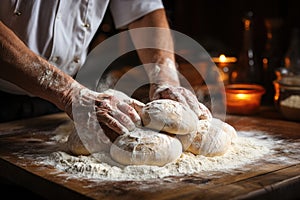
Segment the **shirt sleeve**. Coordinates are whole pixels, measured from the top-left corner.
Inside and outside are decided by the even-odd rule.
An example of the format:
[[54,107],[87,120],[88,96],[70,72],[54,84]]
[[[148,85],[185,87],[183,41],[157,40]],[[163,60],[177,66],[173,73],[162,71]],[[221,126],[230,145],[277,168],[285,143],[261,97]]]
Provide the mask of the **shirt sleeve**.
[[128,24],[141,17],[155,10],[159,9],[164,8],[163,4],[161,0],[111,0],[110,4],[110,8],[111,12],[115,25],[117,29],[121,28],[125,28],[129,25]]

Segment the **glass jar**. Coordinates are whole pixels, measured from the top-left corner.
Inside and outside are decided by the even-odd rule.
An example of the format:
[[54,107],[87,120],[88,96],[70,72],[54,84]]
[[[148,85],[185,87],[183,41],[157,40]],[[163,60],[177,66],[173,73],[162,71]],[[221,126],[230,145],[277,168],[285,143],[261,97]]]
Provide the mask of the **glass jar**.
[[287,76],[283,77],[279,80],[276,80],[272,83],[274,83],[275,94],[274,97],[274,101],[276,109],[281,113],[283,117],[289,120],[291,120],[300,121],[300,77],[298,74],[297,76],[293,75],[294,76]]

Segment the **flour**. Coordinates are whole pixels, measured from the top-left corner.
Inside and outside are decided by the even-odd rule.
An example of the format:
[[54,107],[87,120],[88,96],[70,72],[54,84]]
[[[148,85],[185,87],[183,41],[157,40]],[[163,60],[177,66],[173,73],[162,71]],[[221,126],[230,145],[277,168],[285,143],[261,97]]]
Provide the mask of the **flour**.
[[68,139],[68,138],[71,133],[73,129],[74,123],[70,120],[65,123],[64,123],[59,126],[53,131],[53,135],[50,139],[50,141],[53,141],[59,143],[66,143]]
[[[77,178],[86,178],[96,180],[110,180],[114,181],[131,180],[145,180],[161,178],[165,178],[169,176],[180,176],[197,174],[203,172],[214,172],[218,171],[223,172],[229,172],[235,170],[242,171],[254,165],[260,160],[269,160],[269,162],[293,162],[299,159],[297,155],[299,155],[300,143],[287,143],[280,140],[276,140],[264,133],[255,131],[242,132],[240,131],[232,146],[223,156],[207,157],[199,155],[196,156],[190,153],[183,153],[180,158],[173,162],[161,167],[155,166],[123,166],[113,161],[109,155],[109,153],[95,153],[89,156],[80,156],[76,157],[60,151],[52,153],[51,155],[42,159],[42,162],[54,166],[59,170],[66,172],[72,177]],[[275,157],[280,152],[284,152],[289,151],[288,153],[295,156],[295,158],[282,157]],[[294,154],[290,152],[295,151]]]
[[281,105],[289,107],[294,108],[300,109],[300,96],[298,95],[291,95],[291,96],[284,100],[280,102]]

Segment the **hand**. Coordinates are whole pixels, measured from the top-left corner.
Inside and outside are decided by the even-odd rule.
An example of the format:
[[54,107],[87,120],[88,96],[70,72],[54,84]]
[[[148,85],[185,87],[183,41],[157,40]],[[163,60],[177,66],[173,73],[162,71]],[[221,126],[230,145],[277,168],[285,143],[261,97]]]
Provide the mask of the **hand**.
[[199,102],[196,96],[189,90],[185,88],[180,86],[175,86],[161,85],[159,86],[155,86],[154,92],[152,98],[152,100],[157,99],[171,99],[182,103],[187,106],[192,110],[195,112],[199,119],[211,119],[212,117],[211,113],[207,107],[203,104]]
[[119,134],[123,134],[136,128],[136,126],[141,124],[141,120],[136,110],[144,106],[144,104],[127,96],[127,95],[119,91],[113,90],[108,90],[101,93],[96,92],[82,86],[77,86],[70,92],[68,94],[65,101],[65,110],[69,116],[73,119],[75,123],[81,127],[86,127],[89,131],[99,136],[101,141],[108,142],[107,137],[103,137],[103,132],[99,124],[103,124]]

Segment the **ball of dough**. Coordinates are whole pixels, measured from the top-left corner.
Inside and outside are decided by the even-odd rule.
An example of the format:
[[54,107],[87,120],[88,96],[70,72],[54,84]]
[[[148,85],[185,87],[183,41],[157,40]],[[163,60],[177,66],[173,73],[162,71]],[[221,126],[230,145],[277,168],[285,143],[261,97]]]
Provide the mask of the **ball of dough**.
[[194,132],[183,135],[176,135],[176,138],[178,138],[182,145],[183,149],[183,151],[186,151],[190,146],[194,140],[197,135],[197,131],[194,131]]
[[90,153],[85,147],[77,133],[76,129],[74,128],[69,136],[66,145],[67,143],[67,151],[74,155],[89,155]]
[[197,131],[184,135],[178,135],[176,136],[181,142],[183,146],[183,150],[185,151],[193,144],[191,143],[195,144],[195,142],[201,139],[201,134],[198,133],[202,133],[208,130],[209,126],[210,120],[199,120],[197,123]]
[[197,126],[198,118],[194,112],[189,108],[185,106],[181,103],[173,100],[165,99],[158,99],[160,100],[155,100],[148,103],[142,109],[140,112],[141,118],[144,126],[148,128],[173,134],[186,134],[191,133],[197,130]]
[[141,129],[137,128],[137,129],[133,131],[126,134],[120,135],[111,146],[110,150],[110,154],[113,159],[119,163],[125,165],[151,165],[162,166],[175,160],[179,158],[182,152],[182,146],[180,142],[177,138],[169,136],[165,134],[159,133],[152,130]]
[[197,155],[212,156],[219,156],[225,154],[230,147],[232,143],[233,139],[237,137],[236,131],[231,125],[227,124],[227,123],[215,118],[210,119],[212,120],[199,120],[198,125],[198,130],[196,135],[193,141],[187,150],[187,151],[192,152],[192,153]]
[[92,153],[104,151],[108,152],[111,144],[111,142],[106,142],[105,144],[102,140],[101,142],[101,137],[105,137],[111,140],[114,137],[107,137],[106,135],[108,132],[111,133],[111,130],[105,129],[101,129],[103,130],[98,132],[100,133],[92,133],[87,130],[83,128],[77,127],[77,128],[74,126],[70,134],[66,143],[66,145],[67,151],[74,155],[89,155]]

